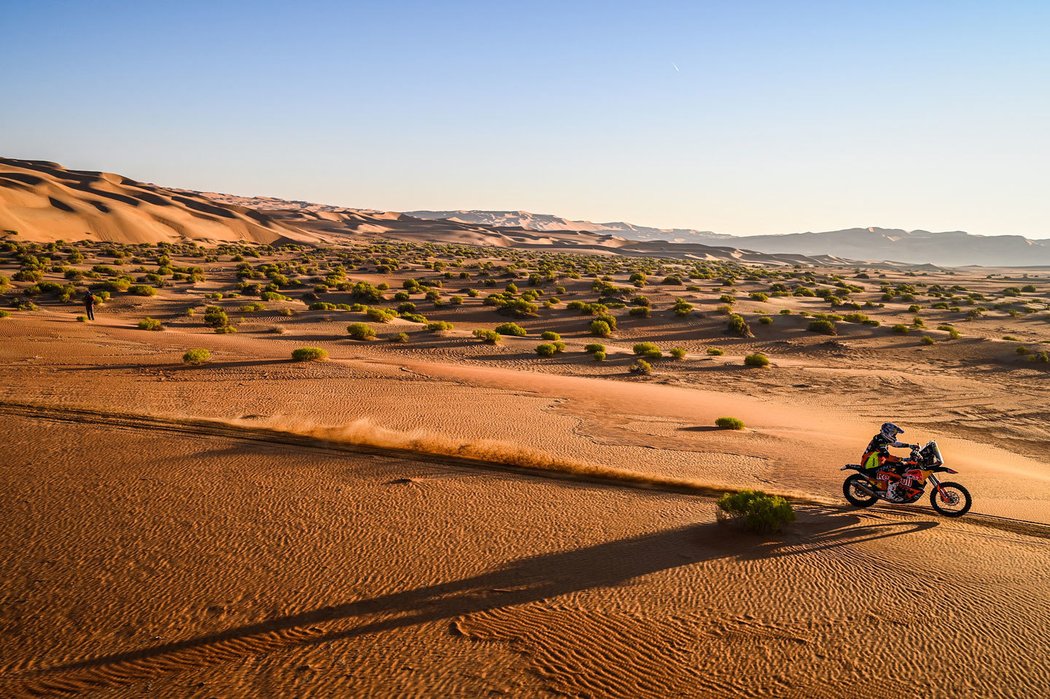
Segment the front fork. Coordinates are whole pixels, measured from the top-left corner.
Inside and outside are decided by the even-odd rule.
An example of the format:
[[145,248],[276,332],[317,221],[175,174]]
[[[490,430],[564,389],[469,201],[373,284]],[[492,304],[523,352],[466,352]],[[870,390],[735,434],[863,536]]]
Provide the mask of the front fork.
[[936,490],[943,500],[945,499],[941,484],[935,474],[931,474],[929,478]]

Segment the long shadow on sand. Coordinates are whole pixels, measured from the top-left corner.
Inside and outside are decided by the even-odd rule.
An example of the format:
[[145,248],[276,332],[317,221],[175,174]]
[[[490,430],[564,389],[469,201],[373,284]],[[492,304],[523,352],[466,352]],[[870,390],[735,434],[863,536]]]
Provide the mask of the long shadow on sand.
[[367,635],[489,610],[537,602],[588,589],[615,587],[644,576],[721,558],[752,560],[797,555],[919,532],[937,526],[935,521],[898,521],[860,525],[860,516],[828,508],[806,508],[792,532],[773,541],[739,533],[713,523],[688,526],[578,549],[541,554],[512,561],[499,568],[470,577],[275,618],[177,642],[65,664],[40,671],[34,684],[42,687],[50,683],[39,675],[55,675],[55,683],[101,686],[126,683],[189,666],[209,665],[253,654]]

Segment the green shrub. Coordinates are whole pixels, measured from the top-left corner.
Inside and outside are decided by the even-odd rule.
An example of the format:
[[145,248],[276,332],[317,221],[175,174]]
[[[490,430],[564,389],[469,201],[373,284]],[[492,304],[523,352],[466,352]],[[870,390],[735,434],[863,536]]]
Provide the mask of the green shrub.
[[590,353],[601,352],[605,352],[606,348],[604,344],[598,343],[590,343],[585,346],[584,351]]
[[634,306],[628,311],[629,315],[647,318],[651,317],[651,311],[650,307],[646,306]]
[[203,318],[205,323],[210,326],[216,328],[224,327],[229,325],[229,319],[227,314],[221,307],[215,306],[207,306]]
[[715,426],[723,429],[736,430],[740,430],[744,429],[744,424],[742,420],[734,417],[720,417],[715,420]]
[[593,357],[595,361],[600,362],[605,361],[607,356],[606,351],[593,351]]
[[687,353],[685,349],[681,347],[675,347],[670,350],[670,354],[674,360],[680,360],[684,359]]
[[151,297],[156,295],[157,291],[154,287],[147,285],[132,285],[127,288],[127,292],[132,295]]
[[933,345],[935,342],[934,338],[930,336],[923,336],[922,340],[920,341],[925,345]]
[[376,331],[370,326],[364,323],[353,323],[347,326],[347,330],[351,338],[355,340],[373,340],[376,336]]
[[146,317],[138,322],[138,328],[143,330],[158,331],[162,330],[163,328],[161,321],[150,317]]
[[745,356],[744,361],[744,365],[751,367],[765,367],[769,365],[770,361],[766,355],[760,352],[751,354]]
[[834,321],[826,319],[817,319],[819,320],[814,320],[809,323],[807,329],[812,332],[830,335],[836,335],[837,333]]
[[637,359],[632,365],[629,370],[632,373],[642,375],[649,375],[652,373],[653,369],[652,365],[644,359]]
[[769,297],[766,293],[760,292],[753,292],[750,294],[750,298],[757,301],[763,302],[767,301]]
[[537,346],[535,350],[537,354],[542,357],[549,357],[554,356],[557,352],[557,346],[551,343],[544,343]]
[[758,319],[760,324],[765,325],[771,325],[773,322],[773,318],[769,316],[763,316]]
[[191,348],[184,353],[182,357],[183,363],[189,365],[200,365],[208,362],[211,358],[211,354],[209,350],[204,348]]
[[1050,352],[1046,351],[1041,351],[1031,356],[1030,359],[1037,362],[1042,363],[1050,363]]
[[1026,355],[1030,353],[1030,349],[1023,345],[1018,345],[1015,350],[1016,354],[1021,355]]
[[783,497],[769,495],[760,491],[744,490],[736,493],[726,493],[717,500],[720,521],[738,521],[748,530],[756,533],[765,534],[779,532],[787,524],[795,520],[795,514],[791,505]]
[[793,312],[789,309],[785,308],[779,311],[780,316],[781,315],[791,315],[792,313]]
[[426,324],[425,329],[430,332],[441,332],[451,330],[454,328],[454,324],[447,321],[434,321]]
[[720,356],[724,355],[724,350],[720,348],[716,347],[709,347],[706,351],[707,354],[711,356]]
[[892,332],[899,334],[908,334],[911,329],[909,326],[902,324],[897,324],[892,327]]
[[366,316],[373,322],[386,323],[390,322],[397,315],[394,311],[377,307],[368,307],[365,311]]
[[612,333],[612,329],[606,321],[602,320],[594,320],[589,324],[590,331],[593,335],[601,337],[609,337]]
[[217,334],[228,334],[237,333],[237,328],[231,325],[228,325],[215,328],[214,331]]
[[400,332],[392,335],[388,340],[395,343],[408,343],[410,339],[409,335],[404,332]]
[[497,345],[502,344],[502,335],[493,330],[483,329],[476,329],[472,332],[474,337],[488,344]]
[[524,336],[528,333],[524,328],[517,324],[512,322],[508,322],[496,326],[494,330],[497,333],[501,335],[516,336]]
[[551,341],[557,341],[562,340],[560,336],[557,332],[551,331],[546,331],[541,334],[541,339]]
[[650,359],[658,359],[663,356],[661,350],[655,343],[649,342],[642,342],[634,345],[633,350],[634,354]]
[[291,355],[293,360],[298,362],[313,361],[325,361],[328,357],[328,352],[322,348],[314,347],[304,347],[293,350]]
[[753,337],[753,334],[745,319],[740,314],[730,314],[727,326],[727,331],[731,334],[746,338]]

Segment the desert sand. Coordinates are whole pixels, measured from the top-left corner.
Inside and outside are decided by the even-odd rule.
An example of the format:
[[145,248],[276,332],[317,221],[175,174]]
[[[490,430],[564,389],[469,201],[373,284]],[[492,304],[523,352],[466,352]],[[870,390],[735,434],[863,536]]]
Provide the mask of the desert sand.
[[[1,493],[0,694],[124,696],[587,696],[1030,697],[1050,695],[1050,439],[1046,351],[1050,344],[1046,271],[766,266],[398,242],[292,247],[86,244],[27,245],[10,236],[0,254],[6,317],[0,318]],[[886,418],[905,426],[907,441],[935,440],[974,498],[974,511],[957,520],[938,516],[927,503],[854,510],[841,498],[842,471]],[[760,537],[716,522],[715,495],[733,488],[757,488],[791,497],[799,518],[781,534]],[[655,358],[651,375],[630,373],[635,342],[685,349],[683,359]],[[80,293],[86,286],[105,296],[93,322],[78,322]],[[472,334],[516,322],[528,333],[489,345]],[[557,331],[566,347],[549,359],[535,353],[542,331]],[[292,362],[290,352],[306,345],[328,350],[328,362]],[[590,323],[605,313],[618,321],[609,338],[594,337]],[[197,367],[181,363],[187,348],[209,348],[212,361]],[[726,332],[729,311],[748,321],[750,338]],[[378,339],[358,342],[346,333],[352,322],[371,326]],[[816,315],[832,313],[833,336],[808,330]],[[714,430],[715,417],[742,418],[743,431]],[[517,306],[486,301],[513,282]],[[767,354],[768,368],[744,367],[745,355]],[[646,296],[652,313],[631,315],[634,296]],[[584,346],[604,343],[607,359],[597,363]],[[210,324],[209,306],[222,308],[227,320]],[[604,298],[605,310],[567,307]],[[146,317],[161,321],[162,331],[138,329]]]

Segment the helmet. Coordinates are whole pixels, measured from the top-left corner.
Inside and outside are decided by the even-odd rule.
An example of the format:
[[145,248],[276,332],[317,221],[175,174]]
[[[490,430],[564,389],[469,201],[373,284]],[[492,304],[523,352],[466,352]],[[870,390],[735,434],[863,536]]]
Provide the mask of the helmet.
[[882,425],[880,429],[881,435],[888,440],[895,441],[898,434],[903,434],[905,431],[893,423],[887,422]]

